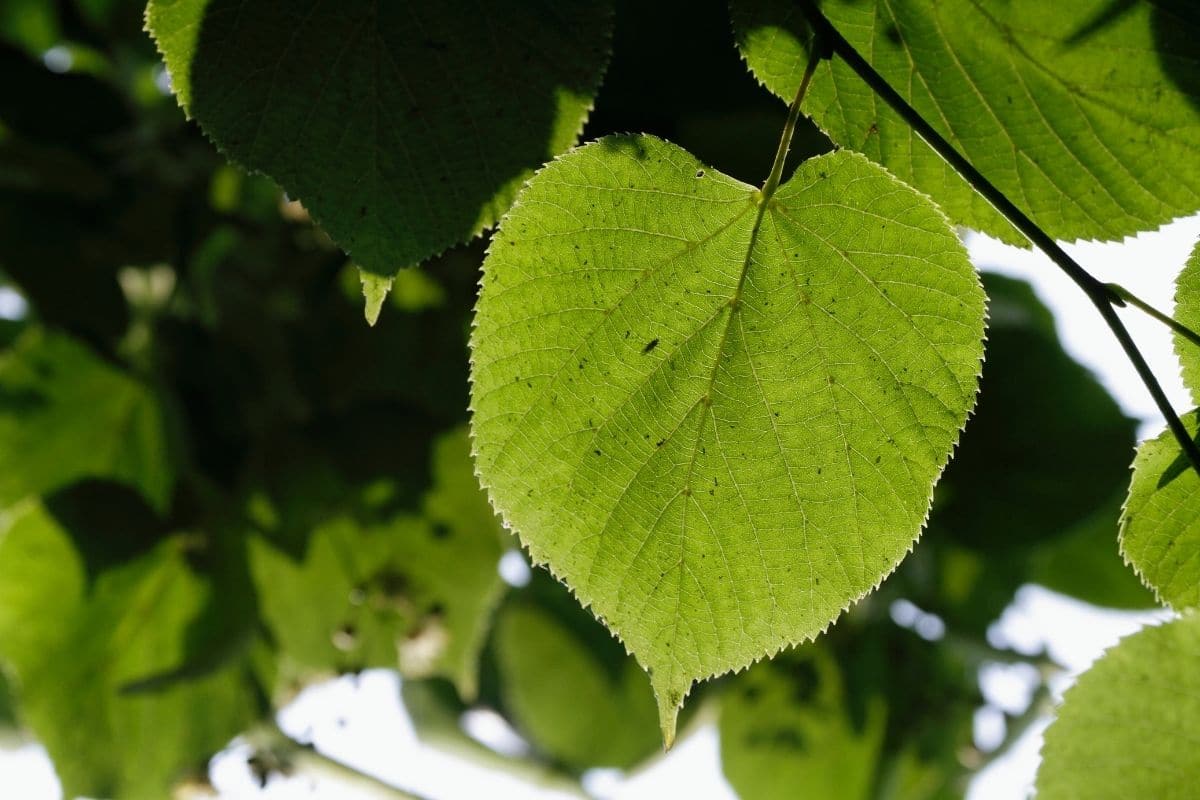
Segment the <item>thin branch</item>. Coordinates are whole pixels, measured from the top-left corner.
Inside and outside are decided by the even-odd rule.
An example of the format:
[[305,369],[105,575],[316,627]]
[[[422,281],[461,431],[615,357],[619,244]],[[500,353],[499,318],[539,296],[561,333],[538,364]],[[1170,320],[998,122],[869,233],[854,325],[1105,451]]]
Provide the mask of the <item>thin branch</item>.
[[1200,474],[1200,449],[1190,436],[1142,354],[1117,314],[1113,296],[1108,287],[1085,270],[1051,237],[984,176],[883,78],[833,26],[812,0],[800,0],[799,6],[812,26],[819,47],[814,44],[814,52],[826,49],[841,57],[862,80],[900,116],[961,176],[1039,249],[1043,251],[1088,296],[1115,337],[1149,392],[1171,431],[1196,471]]
[[351,786],[361,793],[382,800],[427,800],[420,795],[404,790],[378,778],[353,768],[320,752],[311,745],[296,741],[274,724],[265,724],[246,735],[248,740],[258,753],[269,755],[272,763],[276,762],[291,771],[323,776]]
[[1194,344],[1200,346],[1200,335],[1187,326],[1142,300],[1120,285],[1115,283],[1107,283],[1106,286],[1115,297],[1114,302],[1120,306],[1127,304],[1134,306],[1156,320],[1166,325],[1178,334]]
[[789,111],[773,163],[771,171],[761,190],[762,200],[765,204],[772,197],[780,182],[803,100],[822,55],[820,49],[813,47],[796,95],[790,107]]

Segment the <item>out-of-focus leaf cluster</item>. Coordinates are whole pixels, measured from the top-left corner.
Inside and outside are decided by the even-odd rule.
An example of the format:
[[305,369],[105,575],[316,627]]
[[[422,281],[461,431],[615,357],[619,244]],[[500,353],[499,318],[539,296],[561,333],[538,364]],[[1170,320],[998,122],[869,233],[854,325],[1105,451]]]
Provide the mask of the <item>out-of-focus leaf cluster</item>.
[[[474,482],[462,427],[467,415],[467,334],[485,242],[460,248],[399,276],[374,329],[364,325],[358,272],[278,186],[229,166],[177,109],[134,0],[0,1],[0,465],[0,732],[21,729],[46,744],[68,794],[160,799],[183,776],[202,773],[210,755],[319,677],[370,667],[394,667],[406,675],[405,696],[419,731],[434,738],[473,705],[499,710],[530,743],[528,760],[574,779],[593,765],[634,768],[659,749],[653,698],[640,670],[607,631],[544,573],[506,596],[494,565],[509,542]],[[1023,583],[1038,582],[1098,604],[1137,608],[1153,602],[1116,556],[1116,504],[1133,430],[1097,382],[1060,350],[1049,314],[1022,283],[990,277],[991,319],[983,399],[940,488],[929,530],[903,567],[820,642],[712,685],[682,722],[685,735],[719,712],[726,775],[745,798],[794,797],[797,786],[841,786],[832,770],[854,770],[862,797],[953,797],[986,757],[971,741],[980,667],[994,660],[1043,660],[988,645],[986,630]],[[613,60],[585,136],[632,129],[671,137],[726,173],[753,181],[765,174],[784,113],[738,63],[723,3],[618,3]],[[939,619],[943,634],[930,640],[892,621],[892,604],[903,599]],[[804,129],[798,157],[829,148],[815,128]]]

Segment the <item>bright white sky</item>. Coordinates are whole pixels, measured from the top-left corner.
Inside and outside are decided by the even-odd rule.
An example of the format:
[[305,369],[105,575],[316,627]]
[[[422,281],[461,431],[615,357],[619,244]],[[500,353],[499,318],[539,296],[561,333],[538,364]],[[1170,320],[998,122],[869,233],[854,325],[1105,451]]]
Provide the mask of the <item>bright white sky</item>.
[[[356,680],[345,678],[311,689],[280,714],[279,723],[289,734],[311,740],[325,753],[394,784],[440,800],[472,800],[480,796],[537,800],[580,796],[512,777],[418,742],[399,699],[397,678],[378,670]],[[980,268],[1030,280],[1042,300],[1053,309],[1066,350],[1094,371],[1128,414],[1142,421],[1140,436],[1157,434],[1163,420],[1110,334],[1084,296],[1042,254],[1008,247],[974,234],[967,241],[973,260]],[[1106,612],[1032,586],[1023,588],[993,631],[1017,648],[1033,651],[1045,644],[1054,658],[1076,675],[1122,636],[1163,615]],[[709,721],[670,752],[632,775],[600,770],[586,776],[585,789],[598,800],[660,800],[664,797],[688,797],[697,800],[732,800],[735,796],[720,773],[716,728]],[[1091,272],[1104,281],[1116,281],[1157,308],[1171,312],[1174,277],[1200,236],[1200,217],[1193,217],[1117,245],[1086,243],[1066,248]],[[223,798],[286,800],[349,800],[383,795],[355,792],[327,778],[296,777],[275,780],[260,792],[243,764],[247,748],[237,743],[213,762],[212,777]],[[971,787],[968,800],[1015,800],[1029,796],[1044,723],[1031,728],[1008,753],[982,772]],[[4,796],[33,800],[59,800],[61,795],[50,764],[39,746],[0,741],[0,783]],[[1031,693],[1030,677],[1021,670],[995,665],[980,676],[988,706],[975,718],[978,741],[995,741],[1004,733],[1000,708],[1021,708]],[[1166,329],[1131,309],[1123,316],[1178,410],[1190,408]],[[470,733],[499,749],[519,752],[523,744],[496,716],[478,712],[465,722]],[[1059,692],[1070,682],[1068,676],[1054,688]]]

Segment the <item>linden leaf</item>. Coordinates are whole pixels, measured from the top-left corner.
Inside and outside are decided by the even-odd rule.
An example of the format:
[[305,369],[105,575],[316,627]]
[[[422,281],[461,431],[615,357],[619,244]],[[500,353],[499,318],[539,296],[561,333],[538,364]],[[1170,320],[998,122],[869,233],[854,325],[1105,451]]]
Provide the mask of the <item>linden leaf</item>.
[[[1158,436],[1139,445],[1133,464],[1133,475],[1121,519],[1120,542],[1122,554],[1161,601],[1179,609],[1200,604],[1200,479],[1170,430],[1166,430]],[[1181,418],[1193,438],[1200,434],[1200,411],[1195,410]]]
[[33,328],[0,358],[0,504],[8,505],[28,495],[47,494],[81,479],[98,478],[120,482],[138,490],[157,511],[164,512],[169,503],[174,482],[173,462],[167,422],[155,393],[144,384],[100,359],[84,345],[64,335]]
[[573,630],[568,624],[573,618],[560,619],[549,609],[520,598],[504,607],[498,617],[494,642],[502,695],[507,710],[518,728],[542,753],[578,771],[598,766],[632,768],[659,747],[654,726],[656,711],[654,699],[637,665],[626,656],[619,644],[578,606],[571,607],[592,629]]
[[839,798],[859,800],[870,798],[884,743],[887,707],[880,695],[868,698],[863,719],[855,721],[837,661],[827,652],[813,648],[753,667],[723,696],[720,719],[721,762],[724,773],[743,800],[774,800],[778,798]]
[[[1175,316],[1178,321],[1194,331],[1200,330],[1200,243],[1198,243],[1176,281]],[[1191,392],[1193,401],[1200,404],[1200,346],[1177,334],[1174,339],[1176,352],[1181,364],[1184,382]]]
[[[819,7],[836,28],[909,103],[1018,206],[1056,239],[1114,239],[1152,228],[1200,208],[1200,57],[1194,43],[1200,35],[1200,15],[1190,3],[1095,0],[1047,3],[1042,0],[911,0],[826,0]],[[1024,239],[950,167],[839,58],[821,64],[804,103],[815,121],[839,144],[864,153],[937,200],[954,221],[1016,243]],[[752,72],[771,91],[790,102],[801,80],[811,36],[802,9],[792,0],[734,0],[733,13],[739,47]]]
[[[1120,534],[1122,554],[1161,601],[1178,609],[1200,604],[1200,477],[1183,452],[1173,434],[1168,430],[1139,446],[1133,465],[1133,474],[1122,516]],[[1199,245],[1177,279],[1176,314],[1180,321],[1194,329],[1200,320],[1200,249]],[[1176,350],[1181,362],[1184,381],[1196,399],[1200,401],[1200,348],[1182,337],[1176,336]],[[1193,439],[1200,435],[1200,412],[1199,408],[1181,418]]]
[[443,434],[434,447],[432,468],[435,484],[424,498],[422,515],[400,513],[384,524],[366,525],[346,515],[318,526],[312,533],[302,559],[297,560],[262,536],[250,539],[250,560],[264,618],[282,650],[303,668],[351,670],[369,667],[397,667],[405,677],[420,678],[438,675],[451,679],[464,697],[473,699],[477,688],[477,664],[492,613],[504,590],[496,566],[503,551],[502,531],[472,473],[465,430]]
[[201,619],[223,589],[190,568],[182,536],[168,539],[135,558],[92,573],[68,529],[46,507],[31,499],[7,509],[0,526],[0,664],[9,669],[20,715],[52,757],[65,796],[114,797],[152,800],[167,797],[181,778],[201,772],[208,759],[257,716],[256,687],[249,681],[245,661],[239,658],[152,690],[134,690],[148,678],[177,670],[180,665],[209,654],[212,644],[200,638]]
[[1200,759],[1196,758],[1195,744],[1200,737],[1200,670],[1195,669],[1200,657],[1200,616],[1191,615],[1132,634],[1110,650],[1066,692],[1055,722],[1046,730],[1037,782],[1038,800],[1145,798],[1180,799],[1193,797],[1200,782]]
[[765,204],[758,190],[710,169],[674,145],[646,136],[620,136],[591,143],[550,164],[532,179],[492,240],[473,332],[473,429],[479,475],[499,510],[539,563],[544,561],[625,644],[652,676],[665,739],[671,742],[677,712],[693,681],[730,671],[821,633],[848,605],[875,587],[912,547],[929,509],[931,490],[973,405],[982,356],[983,292],[958,239],[934,204],[861,156],[843,151],[811,159]]
[[150,0],[146,17],[182,106],[231,160],[272,177],[305,207],[338,244],[367,270],[385,276],[471,238],[495,223],[534,168],[573,144],[587,115],[608,58],[612,4],[603,0],[517,3],[485,2],[400,3],[262,0],[249,4],[235,0]]

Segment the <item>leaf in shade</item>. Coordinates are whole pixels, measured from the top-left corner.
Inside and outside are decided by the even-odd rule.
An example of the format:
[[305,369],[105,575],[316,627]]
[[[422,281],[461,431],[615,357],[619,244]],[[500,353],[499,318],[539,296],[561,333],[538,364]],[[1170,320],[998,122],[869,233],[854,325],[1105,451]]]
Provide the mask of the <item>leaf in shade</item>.
[[401,514],[382,524],[366,524],[346,515],[322,524],[313,531],[302,559],[297,561],[263,535],[251,541],[251,563],[263,616],[284,654],[310,669],[356,670],[371,667],[398,667],[406,677],[444,676],[453,680],[464,697],[473,697],[477,684],[477,663],[492,611],[504,587],[496,570],[502,547],[501,530],[473,476],[465,430],[444,436],[435,447],[433,466],[435,486],[425,497],[423,514]]
[[383,277],[472,238],[497,221],[536,166],[573,145],[587,115],[607,60],[612,22],[611,4],[602,0],[518,3],[453,1],[427,4],[269,0],[248,5],[234,0],[150,0],[146,17],[182,106],[232,161],[275,178],[362,267]]
[[743,800],[784,800],[788,798],[840,798],[844,800],[866,800],[870,798],[883,742],[886,707],[879,696],[870,697],[867,717],[856,723],[849,708],[838,664],[827,652],[814,646],[776,657],[771,663],[756,664],[727,689],[723,698],[720,721],[721,760],[724,773]]

